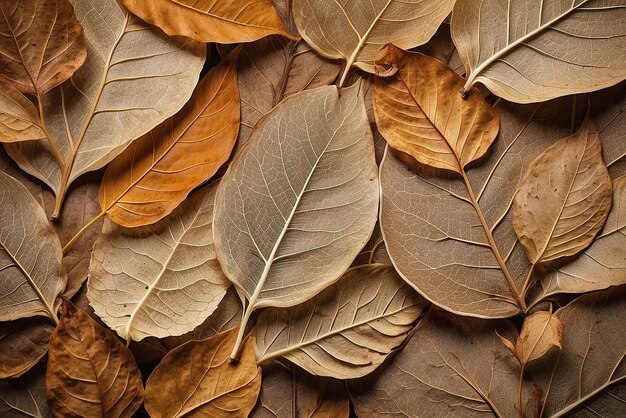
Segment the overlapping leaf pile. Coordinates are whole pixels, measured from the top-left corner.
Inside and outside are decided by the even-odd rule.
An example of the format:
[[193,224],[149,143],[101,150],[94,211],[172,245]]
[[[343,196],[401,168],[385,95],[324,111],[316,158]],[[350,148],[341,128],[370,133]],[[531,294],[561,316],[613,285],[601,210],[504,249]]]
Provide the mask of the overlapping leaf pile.
[[498,0],[51,0],[29,1],[0,0],[0,393],[0,417],[68,417],[371,417],[404,416],[503,417],[626,416],[626,339],[626,49],[626,1]]

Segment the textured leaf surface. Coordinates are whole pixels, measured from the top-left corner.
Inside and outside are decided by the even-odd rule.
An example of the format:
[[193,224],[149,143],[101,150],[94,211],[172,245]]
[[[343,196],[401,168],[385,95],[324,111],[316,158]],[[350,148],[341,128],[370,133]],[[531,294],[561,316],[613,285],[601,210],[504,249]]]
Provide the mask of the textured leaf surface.
[[147,381],[145,408],[152,418],[169,418],[187,416],[216,417],[226,415],[235,418],[246,418],[255,405],[261,385],[261,368],[256,365],[254,350],[254,342],[252,337],[245,340],[241,357],[237,363],[229,362],[230,350],[236,339],[237,328],[201,341],[191,341],[173,350],[163,358]]
[[40,126],[39,116],[36,108],[24,95],[11,84],[0,81],[0,142],[13,142],[31,140],[45,139],[46,137],[44,132]]
[[154,225],[140,228],[128,229],[116,225],[110,221],[105,222],[103,233],[95,244],[90,267],[90,278],[88,284],[88,297],[97,315],[123,338],[138,341],[148,336],[165,337],[184,334],[202,323],[217,307],[230,285],[220,268],[215,255],[212,224],[215,192],[215,186],[209,186],[191,197],[169,217]]
[[618,83],[626,78],[626,34],[623,29],[626,18],[626,10],[623,0],[602,1],[594,0],[513,0],[503,4],[500,0],[460,0],[455,3],[451,27],[454,41],[464,63],[468,76],[466,88],[477,82],[484,84],[495,94],[508,100],[520,103],[543,101],[570,94],[598,90]]
[[191,99],[179,113],[133,143],[111,163],[105,173],[99,194],[100,206],[114,222],[126,227],[135,227],[155,223],[170,213],[181,203],[194,188],[210,178],[229,157],[237,138],[240,120],[239,94],[237,84],[237,51],[232,52],[222,63],[210,70],[197,87]]
[[52,418],[52,414],[49,409],[46,401],[45,388],[45,371],[42,367],[38,367],[30,373],[17,379],[7,380],[0,381],[0,415],[13,418],[19,418],[23,417],[34,418]]
[[65,288],[67,278],[62,266],[62,251],[58,237],[48,222],[44,212],[24,186],[10,176],[0,172],[0,244],[0,321],[8,321],[38,315],[46,315],[56,320],[56,311],[60,302],[57,297]]
[[360,377],[371,372],[383,362],[390,352],[401,344],[426,305],[424,301],[396,274],[392,266],[378,265],[368,265],[349,269],[338,282],[303,304],[287,309],[268,309],[262,312],[257,321],[256,330],[257,359],[261,363],[273,358],[284,357],[313,374],[343,379]]
[[51,333],[53,332],[54,328],[51,322],[45,318],[36,317],[7,322],[0,322],[0,379],[12,378],[20,376],[29,370],[46,354]]
[[546,355],[554,347],[561,349],[563,336],[563,325],[556,315],[551,311],[537,311],[525,318],[520,334],[515,344],[501,336],[501,340],[518,359],[523,366]]
[[78,21],[69,0],[17,1],[3,0],[0,5],[0,78],[12,84],[22,92],[37,95],[41,95],[65,81],[84,63],[87,53],[82,26]]
[[62,309],[61,322],[51,337],[46,378],[46,394],[49,405],[55,416],[67,416],[88,417],[95,416],[118,417],[131,417],[143,402],[143,386],[140,373],[130,352],[111,331],[101,326],[87,315],[84,311],[78,309],[69,302],[65,302]]

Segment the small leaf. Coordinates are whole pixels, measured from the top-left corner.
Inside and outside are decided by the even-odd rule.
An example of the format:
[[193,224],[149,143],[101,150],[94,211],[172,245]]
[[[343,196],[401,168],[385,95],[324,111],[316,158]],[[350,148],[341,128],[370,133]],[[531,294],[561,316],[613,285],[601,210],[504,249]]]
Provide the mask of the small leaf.
[[261,368],[257,366],[254,353],[254,340],[252,336],[245,340],[241,356],[238,362],[229,362],[230,351],[237,337],[238,329],[234,329],[205,340],[188,342],[168,353],[160,362],[147,381],[145,407],[152,418],[170,418],[188,416],[197,416],[216,417],[226,415],[235,418],[246,418],[255,405],[261,385]]
[[550,351],[553,347],[562,348],[563,332],[563,326],[559,318],[550,311],[538,311],[525,318],[519,337],[516,344],[516,350],[517,356],[523,366],[542,357]]
[[46,402],[45,385],[45,368],[42,366],[38,366],[29,373],[19,378],[8,380],[0,380],[0,416],[14,418],[22,417],[35,418],[52,418],[53,416]]
[[55,416],[64,416],[89,417],[102,416],[115,418],[131,417],[143,402],[143,387],[140,373],[130,352],[111,331],[101,326],[87,315],[84,311],[78,309],[67,300],[63,305],[60,324],[51,336],[46,381],[46,392],[49,405]]
[[0,142],[14,142],[32,140],[45,139],[46,136],[40,125],[39,116],[36,108],[24,95],[11,84],[0,81]]
[[47,353],[49,340],[54,328],[48,319],[39,317],[34,317],[8,322],[0,322],[0,379],[19,377],[36,365],[43,356]]

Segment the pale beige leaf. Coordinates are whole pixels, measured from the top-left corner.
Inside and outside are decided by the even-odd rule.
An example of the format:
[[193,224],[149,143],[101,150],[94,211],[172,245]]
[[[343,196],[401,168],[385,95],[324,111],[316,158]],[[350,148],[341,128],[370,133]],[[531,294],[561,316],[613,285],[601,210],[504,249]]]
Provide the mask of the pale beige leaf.
[[0,218],[2,222],[0,229],[0,321],[6,321],[38,315],[48,316],[56,321],[56,311],[61,301],[56,297],[65,289],[67,278],[62,266],[62,251],[59,239],[50,225],[43,210],[32,197],[27,189],[16,180],[0,171]]
[[88,46],[88,56],[84,65],[65,83],[44,97],[44,114],[50,135],[49,141],[26,142],[7,144],[6,149],[23,170],[45,182],[57,196],[55,218],[59,215],[60,207],[69,186],[79,175],[102,168],[124,150],[131,142],[177,112],[189,98],[196,83],[206,55],[206,46],[200,43],[182,38],[170,38],[157,28],[149,26],[134,17],[115,0],[104,0],[95,4],[88,0],[72,0],[78,20],[84,28]]
[[270,306],[283,307],[292,306],[307,300],[338,279],[368,240],[375,225],[378,202],[377,172],[371,133],[358,85],[340,92],[335,86],[326,86],[293,95],[260,120],[248,144],[230,166],[218,189],[215,214],[215,242],[218,259],[226,275],[249,301],[243,322],[244,327],[253,309]]
[[[349,382],[349,390],[358,418],[372,418],[384,416],[407,417],[520,417],[517,401],[517,391],[519,367],[515,358],[500,342],[496,333],[505,336],[515,335],[515,329],[509,322],[501,320],[488,321],[472,318],[457,317],[432,306],[425,318],[421,320],[409,342],[389,363],[385,364],[369,378]],[[533,417],[538,406],[539,392],[528,380],[523,387],[524,417]]]
[[42,366],[36,368],[28,374],[17,379],[0,381],[0,416],[14,418],[52,418],[52,414],[49,409],[46,401],[45,388],[45,368]]
[[257,366],[254,354],[254,340],[252,336],[245,340],[239,362],[229,362],[230,350],[236,339],[237,328],[201,341],[191,341],[173,350],[162,359],[147,381],[145,407],[152,418],[170,418],[187,416],[200,417],[217,417],[226,416],[234,418],[246,418],[255,405],[261,385],[261,368]]
[[270,359],[282,357],[287,359],[313,374],[341,379],[356,378],[370,373],[380,365],[390,353],[402,343],[427,304],[397,275],[392,266],[375,264],[356,267],[347,271],[340,280],[310,300],[292,308],[284,309],[265,309],[258,318],[256,326],[256,347],[258,362],[262,363]]
[[47,353],[50,336],[54,329],[53,323],[46,318],[37,317],[7,322],[0,322],[0,379],[11,378],[17,377],[22,375],[33,367]]
[[608,171],[602,159],[601,144],[597,128],[587,118],[582,127],[573,135],[562,139],[547,149],[534,161],[520,184],[513,201],[512,212],[514,229],[532,264],[549,262],[564,257],[575,255],[589,246],[606,221],[611,205],[612,185]]
[[507,100],[522,103],[543,101],[566,95],[597,90],[614,85],[626,78],[626,33],[623,26],[626,19],[626,5],[623,0],[512,0],[505,2],[498,0],[459,0],[455,3],[451,25],[453,39],[464,63],[468,75],[466,86],[467,91],[475,83],[482,83],[495,94]]
[[455,0],[381,0],[340,2],[335,0],[294,0],[293,11],[294,19],[302,37],[322,55],[334,59],[342,59],[347,62],[340,82],[342,86],[348,72],[353,65],[370,73],[374,73],[374,63],[385,44],[391,43],[403,49],[408,49],[424,44],[429,40],[452,9]]
[[10,84],[0,81],[0,142],[13,142],[31,140],[45,139],[46,137],[40,126],[39,116],[36,107],[22,93]]
[[563,332],[563,325],[557,316],[550,311],[538,311],[526,317],[523,324],[519,337],[516,343],[516,351],[518,358],[523,365],[527,364],[542,357],[548,353],[553,347],[562,348]]
[[94,246],[90,268],[87,295],[98,316],[124,339],[139,341],[148,336],[163,337],[179,335],[189,332],[202,323],[217,307],[230,285],[219,267],[215,254],[212,223],[215,192],[215,184],[198,192],[187,200],[168,217],[153,225],[139,228],[127,229],[106,220],[102,234]]

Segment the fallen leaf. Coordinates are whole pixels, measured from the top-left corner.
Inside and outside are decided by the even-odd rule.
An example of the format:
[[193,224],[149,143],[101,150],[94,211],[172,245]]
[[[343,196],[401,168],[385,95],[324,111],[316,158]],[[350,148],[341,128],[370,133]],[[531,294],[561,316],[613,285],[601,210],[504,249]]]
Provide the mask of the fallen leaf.
[[[248,144],[230,166],[218,188],[215,213],[215,245],[218,258],[226,276],[237,286],[239,294],[249,300],[241,327],[246,325],[251,314],[257,308],[270,306],[283,307],[296,305],[310,298],[338,279],[368,240],[375,225],[378,202],[377,170],[371,134],[359,85],[340,91],[334,86],[321,87],[291,96],[260,120]],[[237,355],[241,336],[233,351],[233,356]]]
[[118,226],[107,219],[102,233],[94,247],[90,267],[87,296],[97,315],[124,339],[138,341],[148,336],[163,337],[179,335],[189,332],[202,323],[217,307],[229,287],[229,282],[223,274],[216,259],[212,224],[215,193],[215,184],[200,191],[187,200],[168,217],[156,224],[140,228],[128,229]]
[[529,363],[546,355],[553,347],[562,348],[563,332],[563,326],[560,320],[550,311],[538,311],[526,317],[523,324],[520,334],[514,345],[508,339],[501,337],[502,341],[517,358],[523,367]]
[[240,120],[239,95],[237,85],[237,49],[229,54],[222,63],[211,69],[196,88],[191,99],[180,112],[134,142],[110,164],[105,173],[99,195],[101,209],[115,222],[126,227],[136,227],[155,223],[171,213],[188,195],[192,190],[215,174],[221,165],[227,161],[236,142]]
[[0,379],[19,377],[36,365],[47,352],[50,336],[54,329],[53,325],[45,318],[36,317],[32,318],[27,318],[9,322],[0,322]]
[[352,267],[369,264],[382,264],[391,265],[392,263],[388,255],[382,235],[379,224],[377,223],[370,239],[366,245],[356,257],[351,266]]
[[[420,417],[457,416],[477,417],[481,416],[520,417],[517,401],[518,371],[517,360],[499,341],[497,335],[514,335],[516,331],[512,324],[503,320],[486,320],[464,317],[456,317],[433,306],[419,324],[410,341],[389,363],[384,365],[370,377],[349,382],[348,387],[358,418],[387,416]],[[524,416],[532,417],[538,409],[539,391],[527,380],[524,384]]]
[[162,359],[147,381],[145,407],[152,418],[170,418],[186,416],[199,416],[214,417],[226,415],[235,418],[246,418],[255,405],[261,385],[261,368],[256,365],[254,350],[254,340],[251,336],[244,341],[241,359],[237,363],[228,361],[230,350],[237,337],[238,330],[234,329],[200,341],[191,341],[173,350]]
[[556,0],[548,5],[541,0],[512,0],[503,5],[499,0],[458,0],[454,7],[451,25],[453,39],[464,63],[468,75],[465,90],[480,81],[495,94],[507,100],[520,103],[528,103],[548,100],[556,97],[602,89],[618,83],[626,78],[626,50],[623,46],[626,36],[623,31],[623,23],[626,18],[626,10],[621,3],[598,3],[591,0]]
[[57,297],[64,289],[68,280],[62,266],[62,251],[59,239],[50,225],[43,210],[37,203],[26,188],[16,180],[0,171],[0,217],[2,224],[0,231],[0,321],[7,321],[39,315],[47,316],[57,322],[56,314],[60,301]]
[[0,78],[11,84],[24,93],[40,96],[65,81],[85,62],[87,51],[82,27],[77,19],[72,6],[68,0],[22,1],[1,0],[0,5]]
[[93,417],[97,416],[116,417],[131,417],[143,402],[143,387],[140,373],[130,352],[111,331],[99,325],[83,311],[78,309],[68,301],[65,301],[62,308],[61,320],[50,341],[46,379],[46,394],[49,406],[55,416]]
[[120,0],[132,12],[147,22],[159,27],[170,36],[177,35],[183,35],[204,42],[213,42],[225,44],[250,42],[269,35],[277,34],[290,37],[273,7],[270,0],[248,0],[244,1],[222,0]]
[[6,380],[0,380],[0,416],[11,417],[52,418],[52,414],[49,409],[46,401],[45,390],[45,367],[39,366],[26,375],[16,379]]
[[287,359],[313,374],[343,379],[361,377],[375,370],[393,350],[400,346],[427,304],[394,272],[393,266],[377,265],[366,265],[348,270],[339,281],[308,301],[288,309],[273,308],[264,310],[258,317],[256,325],[256,350],[259,364],[280,357]]
[[451,11],[455,0],[374,0],[366,2],[339,2],[335,0],[294,0],[293,11],[294,19],[301,35],[317,52],[326,57],[347,61],[339,85],[343,85],[349,71],[353,65],[370,73],[374,73],[374,63],[379,55],[381,46],[390,43],[404,49],[409,49],[426,43],[433,35],[441,23]]
[[41,127],[38,112],[34,105],[18,90],[11,84],[0,81],[0,142],[16,142],[20,141],[46,139],[46,135]]
[[206,45],[182,38],[169,38],[157,28],[148,26],[134,17],[115,0],[101,0],[96,8],[89,0],[71,0],[79,22],[83,25],[88,48],[88,55],[84,65],[69,80],[43,97],[43,115],[50,135],[47,141],[33,141],[5,144],[6,150],[24,171],[40,179],[52,189],[57,199],[53,217],[58,219],[62,204],[70,184],[82,174],[99,169],[111,161],[132,142],[178,111],[189,98],[204,62]]

